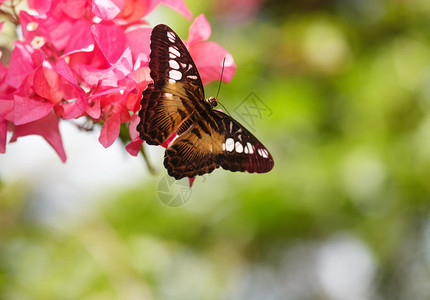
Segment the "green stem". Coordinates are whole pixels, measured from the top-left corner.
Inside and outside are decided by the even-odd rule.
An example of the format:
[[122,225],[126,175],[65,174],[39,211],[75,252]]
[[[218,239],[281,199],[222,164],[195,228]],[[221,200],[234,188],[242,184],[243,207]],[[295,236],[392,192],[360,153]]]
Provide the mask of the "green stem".
[[150,161],[146,153],[144,148],[144,144],[143,143],[140,149],[140,152],[142,155],[144,159],[147,166],[148,170],[151,174],[152,175],[156,175],[156,173],[157,173],[155,169],[150,162]]

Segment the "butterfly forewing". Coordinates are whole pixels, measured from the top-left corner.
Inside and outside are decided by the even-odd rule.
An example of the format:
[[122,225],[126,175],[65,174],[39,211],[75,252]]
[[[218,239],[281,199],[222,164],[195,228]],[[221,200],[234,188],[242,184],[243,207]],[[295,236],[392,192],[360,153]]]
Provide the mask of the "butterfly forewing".
[[220,166],[227,170],[236,171],[244,171],[252,173],[262,173],[270,171],[273,167],[274,163],[271,155],[267,149],[262,143],[239,123],[227,115],[221,112],[211,110],[209,115],[202,119],[197,120],[182,134],[173,141],[166,150],[164,164],[169,174],[177,179],[184,177],[192,177],[209,173]]
[[142,107],[139,113],[140,119],[137,129],[141,139],[145,140],[148,144],[159,145],[176,132],[178,128],[195,110],[194,105],[188,100],[180,96],[181,90],[179,86],[175,86],[168,89],[164,88],[160,88],[153,84],[150,84],[144,92],[141,102]]
[[193,61],[185,46],[177,35],[167,25],[158,25],[153,30],[151,36],[151,50],[149,66],[151,70],[151,77],[153,81],[144,92],[141,102],[142,108],[139,113],[140,118],[140,122],[137,128],[141,138],[149,144],[159,145],[173,134],[185,120],[189,118],[196,109],[197,102],[204,101],[204,92],[200,77]]
[[151,49],[149,66],[151,71],[150,74],[154,82],[162,85],[170,79],[185,84],[188,88],[186,91],[195,95],[195,97],[204,101],[204,92],[202,83],[197,69],[187,49],[175,32],[166,25],[161,24],[154,27],[151,36]]

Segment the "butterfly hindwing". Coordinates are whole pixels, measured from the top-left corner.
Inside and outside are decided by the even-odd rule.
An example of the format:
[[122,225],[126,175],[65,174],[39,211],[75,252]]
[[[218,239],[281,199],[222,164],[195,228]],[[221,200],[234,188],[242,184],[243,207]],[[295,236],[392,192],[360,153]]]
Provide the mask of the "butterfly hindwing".
[[237,171],[253,173],[264,173],[269,171],[273,168],[274,162],[273,158],[268,150],[257,138],[238,122],[229,116],[219,111],[213,111],[214,114],[218,116],[222,123],[221,127],[225,134],[223,138],[222,150],[222,155],[219,156],[219,164],[225,169],[232,171]]
[[188,119],[195,110],[200,101],[204,101],[204,93],[202,83],[196,67],[188,51],[183,43],[176,33],[167,26],[162,24],[156,26],[153,30],[151,36],[151,50],[149,66],[151,71],[151,76],[153,83],[149,84],[143,95],[141,102],[142,108],[139,113],[140,118],[140,122],[137,128],[141,139],[145,140],[148,144],[159,145],[173,134],[186,119]]
[[195,121],[187,130],[176,138],[169,146],[166,150],[164,164],[167,169],[169,174],[177,179],[184,177],[192,177],[209,173],[220,166],[227,170],[236,171],[244,171],[252,173],[262,173],[267,172],[273,168],[273,159],[269,152],[262,143],[239,123],[224,113],[217,111],[211,111],[208,116]]

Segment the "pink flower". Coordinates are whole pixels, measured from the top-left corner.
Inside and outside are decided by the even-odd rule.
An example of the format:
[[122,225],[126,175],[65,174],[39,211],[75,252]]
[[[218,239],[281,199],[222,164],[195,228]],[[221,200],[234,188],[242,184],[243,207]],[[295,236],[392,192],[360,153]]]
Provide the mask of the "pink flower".
[[117,18],[122,19],[127,22],[130,23],[136,22],[147,15],[156,8],[159,4],[163,4],[173,9],[186,17],[190,20],[192,17],[192,13],[188,8],[183,0],[125,0],[124,9],[117,16]]
[[18,125],[14,126],[13,135],[10,142],[14,142],[20,137],[34,134],[42,136],[57,152],[63,162],[67,161],[66,160],[66,155],[63,146],[59,130],[58,124],[59,120],[52,111],[44,117],[36,121],[31,122],[23,125]]
[[144,141],[139,138],[139,135],[136,129],[137,126],[139,122],[139,118],[138,114],[134,114],[131,118],[128,129],[129,129],[129,131],[130,137],[132,141],[126,146],[126,149],[128,153],[134,156],[137,156]]
[[[137,155],[143,142],[139,138],[135,128],[138,121],[137,113],[140,108],[141,94],[151,80],[148,66],[150,50],[149,44],[151,28],[142,26],[148,24],[144,18],[160,4],[166,5],[191,20],[192,14],[183,0],[28,0],[28,6],[38,13],[33,15],[21,10],[19,20],[21,25],[23,41],[16,41],[8,67],[0,65],[0,153],[6,152],[7,130],[12,131],[12,139],[8,142],[14,142],[20,137],[33,134],[41,135],[54,149],[63,161],[67,159],[62,143],[58,125],[60,119],[90,118],[93,122],[102,124],[99,140],[104,147],[109,147],[117,140],[122,126],[128,126],[131,143],[126,146],[126,150],[133,155]],[[212,29],[204,16],[200,15],[194,21],[190,28],[187,45],[205,84],[214,80],[219,80],[223,59],[226,58],[223,81],[230,81],[236,69],[231,55],[218,44],[208,41]]]
[[236,67],[232,56],[223,48],[216,43],[215,42],[207,41],[211,34],[211,28],[207,20],[204,15],[199,15],[192,24],[189,30],[189,37],[187,42],[187,46],[192,57],[199,71],[203,84],[206,84],[212,81],[220,80],[224,57],[225,59],[223,78],[223,82],[229,82],[234,75]]
[[7,135],[7,124],[8,124],[7,120],[0,116],[0,153],[5,153],[6,149]]
[[21,85],[24,80],[34,69],[34,67],[31,56],[34,50],[29,44],[23,42],[17,41],[15,43],[15,47],[12,53],[10,62],[7,74],[5,80],[7,84],[13,88],[17,89]]
[[124,0],[94,0],[92,7],[92,11],[95,15],[104,20],[111,20],[117,16],[124,8],[125,5]]
[[6,149],[7,136],[8,124],[12,124],[13,120],[13,99],[0,99],[0,153],[5,153]]

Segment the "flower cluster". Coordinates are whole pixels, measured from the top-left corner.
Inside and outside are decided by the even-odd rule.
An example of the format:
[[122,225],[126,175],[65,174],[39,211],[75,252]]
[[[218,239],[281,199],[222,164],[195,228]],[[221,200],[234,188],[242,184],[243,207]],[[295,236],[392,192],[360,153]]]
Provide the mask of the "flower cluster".
[[[63,146],[58,124],[60,119],[74,119],[85,117],[91,121],[102,125],[99,140],[104,147],[110,147],[119,136],[121,127],[128,128],[129,138],[132,142],[127,146],[127,151],[133,155],[137,155],[142,143],[139,139],[136,130],[142,92],[151,81],[149,74],[150,35],[152,28],[144,18],[159,4],[165,4],[192,21],[192,14],[183,0],[28,0],[30,12],[22,11],[17,15],[15,11],[8,15],[15,16],[14,21],[22,39],[15,41],[14,47],[8,67],[0,63],[0,153],[6,152],[7,130],[12,132],[10,142],[14,142],[20,137],[33,134],[40,135],[56,150],[62,161],[66,161],[66,156]],[[210,25],[204,16],[200,15],[191,24],[186,44],[199,70],[203,83],[219,79],[223,60],[226,56],[226,63],[223,80],[228,81],[232,78],[235,68],[231,55],[218,44],[208,41],[211,31]],[[9,2],[0,1],[0,9],[15,8],[13,0]]]

